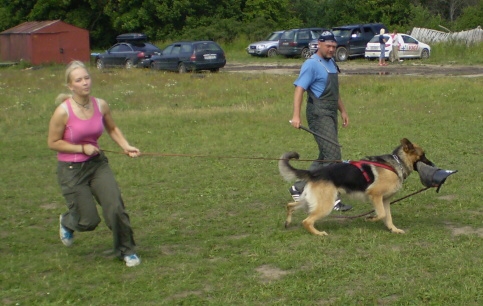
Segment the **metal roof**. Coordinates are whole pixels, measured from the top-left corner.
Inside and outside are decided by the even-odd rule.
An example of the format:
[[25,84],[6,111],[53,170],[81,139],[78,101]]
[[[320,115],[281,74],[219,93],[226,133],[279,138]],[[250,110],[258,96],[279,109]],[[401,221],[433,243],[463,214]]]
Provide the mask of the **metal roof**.
[[12,28],[6,30],[0,33],[1,34],[28,34],[32,33],[37,32],[42,29],[62,21],[58,20],[53,20],[51,21],[37,21],[25,22]]

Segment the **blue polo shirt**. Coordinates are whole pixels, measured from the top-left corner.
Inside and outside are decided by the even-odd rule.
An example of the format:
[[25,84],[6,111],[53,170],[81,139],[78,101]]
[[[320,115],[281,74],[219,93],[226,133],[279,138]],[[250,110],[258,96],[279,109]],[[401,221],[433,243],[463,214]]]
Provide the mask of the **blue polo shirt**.
[[328,74],[331,73],[339,73],[335,63],[333,59],[327,61],[316,54],[313,54],[310,58],[305,61],[302,66],[298,77],[295,81],[293,85],[303,87],[306,91],[311,90],[319,98],[324,91],[327,82]]

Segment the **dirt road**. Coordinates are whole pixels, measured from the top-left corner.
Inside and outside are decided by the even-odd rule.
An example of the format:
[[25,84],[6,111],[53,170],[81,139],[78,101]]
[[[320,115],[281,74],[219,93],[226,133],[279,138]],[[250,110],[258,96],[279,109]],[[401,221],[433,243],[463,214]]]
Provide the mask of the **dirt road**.
[[[444,65],[431,65],[413,61],[406,61],[402,63],[393,64],[383,67],[378,66],[378,61],[364,63],[347,61],[338,63],[342,75],[431,75],[459,76],[474,77],[483,77],[483,66]],[[223,70],[227,72],[261,73],[259,72],[278,74],[298,74],[302,61],[299,65],[289,64],[268,64],[258,65],[242,63],[227,63]]]

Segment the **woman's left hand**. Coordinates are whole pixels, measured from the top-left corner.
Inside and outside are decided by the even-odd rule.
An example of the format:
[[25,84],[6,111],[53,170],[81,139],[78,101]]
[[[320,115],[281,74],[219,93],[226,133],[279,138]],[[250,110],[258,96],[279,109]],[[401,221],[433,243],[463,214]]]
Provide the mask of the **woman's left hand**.
[[128,146],[128,147],[124,149],[124,151],[128,156],[133,158],[138,157],[142,154],[141,153],[140,150],[135,147],[131,146]]

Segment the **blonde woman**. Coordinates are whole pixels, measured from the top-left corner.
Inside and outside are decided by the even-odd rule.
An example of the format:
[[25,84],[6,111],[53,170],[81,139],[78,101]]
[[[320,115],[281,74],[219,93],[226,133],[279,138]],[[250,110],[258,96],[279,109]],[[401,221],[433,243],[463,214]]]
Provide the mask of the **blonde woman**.
[[128,267],[139,265],[141,261],[135,252],[135,244],[128,214],[126,212],[119,188],[108,162],[107,158],[99,148],[98,141],[104,130],[123,150],[129,157],[136,157],[140,155],[139,149],[130,145],[114,122],[108,104],[103,100],[91,96],[91,76],[82,62],[74,61],[68,64],[65,73],[65,82],[72,94],[60,94],[56,100],[60,104],[55,110],[50,120],[48,136],[48,147],[57,152],[58,165],[57,170],[57,175],[62,194],[65,199],[68,211],[60,216],[59,232],[62,243],[67,246],[72,246],[75,232],[93,231],[101,221],[97,211],[96,202],[101,206],[105,222],[113,234],[115,255],[124,261]]
[[384,35],[385,33],[385,29],[381,28],[383,29],[380,29],[379,41],[380,45],[380,49],[379,66],[387,66],[387,64],[385,61],[385,45],[387,41],[387,40]]

